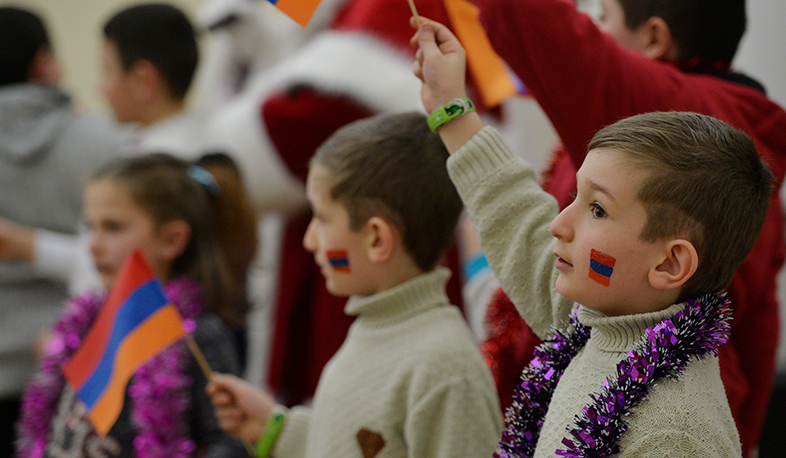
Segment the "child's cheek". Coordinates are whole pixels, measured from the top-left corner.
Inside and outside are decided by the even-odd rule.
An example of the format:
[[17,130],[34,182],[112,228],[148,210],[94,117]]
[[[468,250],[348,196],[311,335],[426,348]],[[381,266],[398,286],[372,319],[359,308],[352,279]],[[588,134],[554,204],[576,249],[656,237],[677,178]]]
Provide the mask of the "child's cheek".
[[348,256],[348,252],[345,250],[335,249],[333,250],[327,250],[326,255],[327,259],[333,270],[337,272],[350,273],[350,265]]
[[590,258],[589,278],[602,285],[608,287],[610,283],[610,278],[612,274],[616,259],[612,257],[594,249],[591,249]]

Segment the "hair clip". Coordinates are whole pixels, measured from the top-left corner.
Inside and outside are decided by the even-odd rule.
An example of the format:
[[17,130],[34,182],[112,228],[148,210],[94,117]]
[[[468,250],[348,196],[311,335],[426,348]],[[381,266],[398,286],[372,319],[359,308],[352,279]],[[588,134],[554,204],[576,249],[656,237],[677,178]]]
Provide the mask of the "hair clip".
[[203,185],[211,196],[216,197],[220,194],[220,187],[214,176],[207,170],[201,166],[191,165],[187,171],[187,175],[192,179]]

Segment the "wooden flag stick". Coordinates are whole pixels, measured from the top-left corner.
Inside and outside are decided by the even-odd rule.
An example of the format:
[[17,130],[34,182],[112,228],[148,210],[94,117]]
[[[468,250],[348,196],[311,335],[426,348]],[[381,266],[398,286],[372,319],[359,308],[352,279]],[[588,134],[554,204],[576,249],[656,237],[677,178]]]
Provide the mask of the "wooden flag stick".
[[[196,360],[199,366],[209,382],[213,380],[213,372],[203,353],[199,348],[195,340],[191,334],[187,333],[185,338],[189,348]],[[250,456],[256,456],[256,452],[251,444],[245,439],[241,439],[241,440]]]
[[408,0],[408,3],[412,12],[413,16],[415,17],[417,28],[419,28],[421,24],[420,18],[419,16],[413,0]]
[[213,377],[213,372],[204,356],[193,337],[189,332],[186,336],[186,341],[188,345],[190,350],[208,381],[212,381]]

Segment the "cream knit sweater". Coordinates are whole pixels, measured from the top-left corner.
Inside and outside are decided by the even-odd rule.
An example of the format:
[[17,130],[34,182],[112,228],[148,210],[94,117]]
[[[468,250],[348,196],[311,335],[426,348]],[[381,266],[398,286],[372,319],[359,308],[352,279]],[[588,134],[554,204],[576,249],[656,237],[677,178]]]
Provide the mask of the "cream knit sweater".
[[[557,213],[556,201],[538,186],[533,169],[512,154],[494,129],[486,127],[448,160],[449,171],[476,228],[489,261],[507,293],[519,311],[538,335],[546,336],[551,325],[561,326],[575,304],[556,293],[555,283],[558,272],[553,266],[553,239],[548,226]],[[620,439],[621,457],[741,457],[739,437],[732,418],[721,380],[717,357],[691,361],[681,377],[675,380],[661,380],[651,390],[649,395],[627,419],[630,428]],[[554,456],[556,450],[565,448],[561,441],[567,434],[566,428],[572,427],[574,417],[591,401],[589,394],[600,392],[603,381],[615,371],[615,366],[644,335],[644,330],[661,320],[672,316],[685,305],[676,304],[660,312],[613,317],[579,306],[579,321],[592,328],[591,337],[584,349],[574,358],[557,386],[542,429],[535,457]]]
[[501,435],[502,417],[496,392],[491,376],[458,309],[450,305],[444,291],[449,271],[439,268],[384,292],[368,297],[354,297],[346,304],[345,312],[358,317],[351,327],[345,342],[323,371],[311,408],[301,407],[291,409],[274,451],[275,458],[306,457],[362,458],[367,457],[490,457]]

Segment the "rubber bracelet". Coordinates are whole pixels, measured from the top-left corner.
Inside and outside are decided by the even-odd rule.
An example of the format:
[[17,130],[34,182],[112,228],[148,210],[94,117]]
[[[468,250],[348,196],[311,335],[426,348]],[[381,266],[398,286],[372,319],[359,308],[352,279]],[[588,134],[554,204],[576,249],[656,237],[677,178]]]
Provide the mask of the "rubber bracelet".
[[285,421],[286,415],[286,408],[281,405],[276,405],[267,421],[263,432],[255,447],[256,456],[259,458],[266,458],[271,452]]
[[457,98],[440,107],[430,114],[427,120],[429,128],[432,132],[436,133],[441,126],[454,119],[471,112],[476,111],[474,104],[467,96],[462,98]]

